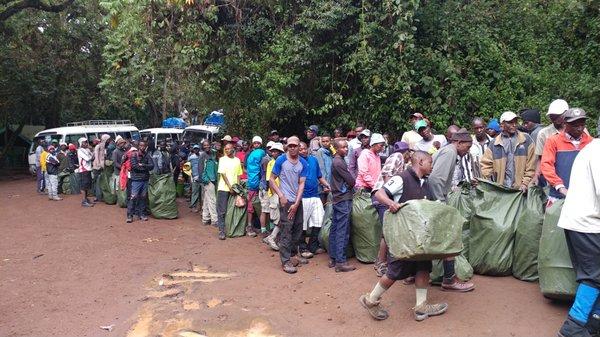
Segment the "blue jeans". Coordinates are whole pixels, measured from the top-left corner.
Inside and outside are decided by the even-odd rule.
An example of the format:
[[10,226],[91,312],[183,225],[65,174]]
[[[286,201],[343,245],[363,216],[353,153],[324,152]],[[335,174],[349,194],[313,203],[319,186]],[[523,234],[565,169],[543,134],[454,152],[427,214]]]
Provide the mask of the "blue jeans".
[[333,213],[332,224],[329,237],[329,254],[331,259],[338,263],[343,263],[347,262],[346,249],[348,245],[350,236],[350,219],[352,208],[352,200],[346,200],[333,204]]
[[40,166],[37,166],[36,169],[36,173],[37,191],[40,192],[44,192],[45,188],[45,179],[44,172],[42,172],[42,170]]
[[146,204],[148,185],[148,180],[144,181],[131,181],[131,189],[130,196],[128,200],[127,211],[127,217],[132,217],[137,214],[139,217],[146,216]]

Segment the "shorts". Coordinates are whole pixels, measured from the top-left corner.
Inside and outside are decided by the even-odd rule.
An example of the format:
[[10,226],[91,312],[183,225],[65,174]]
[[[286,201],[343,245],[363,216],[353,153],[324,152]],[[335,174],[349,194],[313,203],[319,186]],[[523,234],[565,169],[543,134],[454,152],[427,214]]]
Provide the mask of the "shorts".
[[590,286],[600,289],[600,233],[585,233],[569,230],[565,230],[566,240],[571,259],[576,275],[576,279],[578,283],[585,283]]
[[79,173],[80,177],[80,189],[83,190],[90,190],[92,186],[92,173],[89,171],[85,171],[87,172],[83,172]]
[[320,228],[322,227],[324,216],[324,210],[322,202],[319,197],[314,197],[310,198],[302,198],[303,214],[303,230],[308,230],[308,228],[314,228],[312,227]]
[[270,203],[270,198],[268,194],[268,191],[260,190],[259,193],[259,198],[261,206],[261,211],[264,213],[270,213],[269,207]]
[[273,223],[277,225],[278,224],[280,220],[279,200],[278,195],[274,194],[269,197],[270,204],[269,202],[269,208],[270,219]]
[[432,261],[422,261],[400,260],[392,259],[388,254],[388,260],[387,271],[386,275],[389,279],[396,280],[402,280],[406,278],[411,276],[415,276],[418,271],[425,271],[428,273],[430,273],[432,269]]
[[258,196],[258,191],[252,190],[248,190],[247,193],[247,212],[251,214],[253,214],[255,213],[254,209],[253,202]]

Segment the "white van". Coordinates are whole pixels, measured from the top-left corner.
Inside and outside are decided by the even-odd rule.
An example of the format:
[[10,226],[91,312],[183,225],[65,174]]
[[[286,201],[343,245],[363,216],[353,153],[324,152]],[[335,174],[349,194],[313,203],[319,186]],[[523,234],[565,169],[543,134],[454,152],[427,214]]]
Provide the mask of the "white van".
[[188,141],[192,144],[200,144],[203,140],[207,140],[212,143],[214,135],[218,134],[220,129],[218,126],[212,125],[194,125],[186,127],[183,133],[183,140]]
[[143,140],[143,138],[147,137],[154,140],[154,147],[157,147],[158,142],[168,140],[166,139],[177,140],[181,140],[184,130],[176,128],[151,128],[145,129],[140,131],[140,136]]
[[78,139],[82,137],[87,138],[90,143],[95,139],[100,138],[102,134],[109,134],[113,140],[119,135],[126,139],[140,140],[139,130],[128,120],[91,120],[87,121],[69,123],[64,127],[55,128],[44,130],[36,134],[32,143],[29,153],[28,160],[30,172],[35,173],[36,168],[35,161],[35,152],[37,145],[39,139],[44,139],[49,145],[53,139],[59,142],[72,143],[78,146]]

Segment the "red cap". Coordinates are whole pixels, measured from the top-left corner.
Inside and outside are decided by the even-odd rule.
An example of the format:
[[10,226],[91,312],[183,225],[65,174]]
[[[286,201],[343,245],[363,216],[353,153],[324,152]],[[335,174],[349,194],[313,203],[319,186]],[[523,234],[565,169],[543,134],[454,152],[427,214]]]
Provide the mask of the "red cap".
[[76,146],[73,144],[69,144],[68,147],[69,150],[74,151],[76,150]]

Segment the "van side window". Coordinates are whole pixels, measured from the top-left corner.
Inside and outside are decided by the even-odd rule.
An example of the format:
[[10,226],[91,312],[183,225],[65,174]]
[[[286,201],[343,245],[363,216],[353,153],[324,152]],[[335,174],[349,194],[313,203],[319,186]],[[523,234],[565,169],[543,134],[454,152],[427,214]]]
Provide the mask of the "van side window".
[[78,147],[79,146],[78,142],[79,138],[86,137],[86,135],[84,134],[67,134],[65,137],[65,142],[68,144],[74,144]]
[[131,132],[117,132],[116,134],[120,136],[125,139],[131,139]]
[[88,142],[91,144],[95,139],[98,139],[98,137],[96,133],[87,133]]

